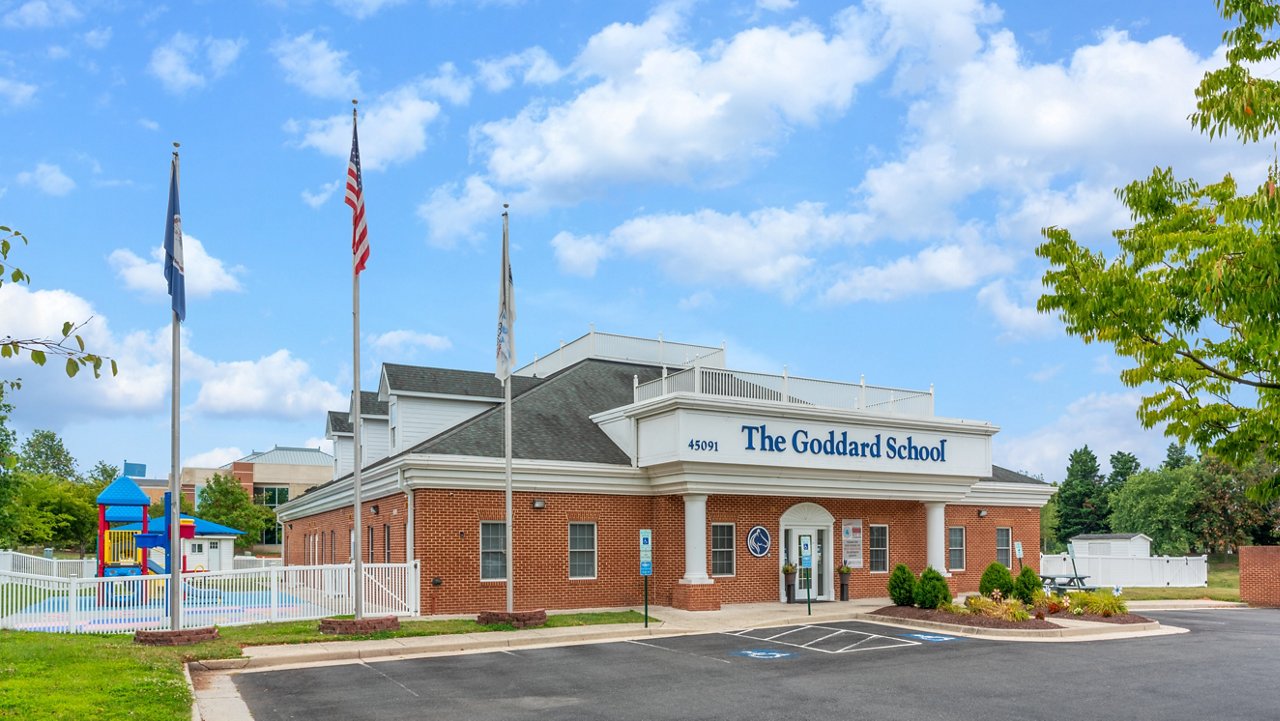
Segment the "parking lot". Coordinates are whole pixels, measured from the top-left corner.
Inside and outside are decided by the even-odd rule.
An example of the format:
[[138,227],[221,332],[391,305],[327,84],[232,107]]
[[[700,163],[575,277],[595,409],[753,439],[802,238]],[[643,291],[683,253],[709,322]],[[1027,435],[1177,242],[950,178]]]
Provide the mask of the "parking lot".
[[1280,650],[1280,611],[1231,610],[1151,614],[1163,623],[1192,629],[1190,634],[1079,643],[1022,643],[958,637],[860,622],[827,623],[622,642],[237,674],[235,683],[256,719],[549,719],[794,719],[821,717],[883,719],[1190,719],[1194,718],[1275,719],[1280,698],[1272,679]]

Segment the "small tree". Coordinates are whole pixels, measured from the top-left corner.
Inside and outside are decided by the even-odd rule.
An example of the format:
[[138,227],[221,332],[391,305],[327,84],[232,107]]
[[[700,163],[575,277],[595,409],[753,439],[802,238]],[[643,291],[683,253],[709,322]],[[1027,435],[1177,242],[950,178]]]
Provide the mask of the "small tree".
[[928,567],[921,575],[919,583],[917,584],[915,596],[916,605],[924,609],[935,609],[952,601],[952,595],[944,577],[935,569]]
[[980,594],[984,596],[992,596],[992,592],[997,589],[1001,591],[1002,596],[1006,598],[1010,597],[1014,589],[1014,584],[1012,576],[1008,568],[996,560],[987,566],[981,577],[979,587]]
[[1020,600],[1026,604],[1031,605],[1036,591],[1042,588],[1043,585],[1040,576],[1028,566],[1023,566],[1020,573],[1013,582],[1013,596]]
[[257,542],[265,528],[274,521],[274,513],[271,509],[254,504],[251,497],[234,477],[215,473],[200,492],[198,506],[200,517],[244,532],[235,541],[236,550],[245,550]]
[[891,573],[888,582],[888,593],[894,604],[900,606],[912,606],[915,602],[915,595],[917,583],[915,576],[905,564],[897,564]]

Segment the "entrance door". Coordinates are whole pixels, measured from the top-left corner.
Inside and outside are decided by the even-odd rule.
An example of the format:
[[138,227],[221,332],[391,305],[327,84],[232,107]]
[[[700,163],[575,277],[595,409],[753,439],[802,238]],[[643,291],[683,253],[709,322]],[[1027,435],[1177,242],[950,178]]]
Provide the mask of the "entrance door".
[[[809,590],[812,585],[812,600],[833,600],[829,578],[831,572],[828,561],[831,529],[827,527],[815,526],[787,526],[783,531],[786,553],[785,560],[796,564],[798,569],[796,581],[795,600],[802,603],[809,598]],[[812,558],[812,568],[807,571],[801,567],[802,557],[802,543],[808,541]]]

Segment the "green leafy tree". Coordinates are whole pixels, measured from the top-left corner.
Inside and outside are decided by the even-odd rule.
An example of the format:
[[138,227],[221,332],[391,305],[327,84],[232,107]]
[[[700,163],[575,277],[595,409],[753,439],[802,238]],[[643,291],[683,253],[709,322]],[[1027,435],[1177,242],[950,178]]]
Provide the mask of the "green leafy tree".
[[[24,352],[35,365],[43,366],[51,356],[65,360],[65,371],[69,377],[74,377],[84,367],[91,368],[95,378],[99,377],[104,362],[109,362],[110,373],[115,376],[118,370],[116,360],[87,351],[85,343],[79,332],[92,318],[77,323],[68,321],[63,324],[60,337],[48,336],[44,337],[16,338],[9,334],[0,335],[0,358],[20,357]],[[20,241],[24,246],[29,241],[22,232],[0,224],[0,287],[6,282],[30,284],[30,275],[12,263],[9,258],[15,242]],[[17,381],[5,381],[6,386],[17,387]]]
[[7,426],[8,416],[13,407],[5,401],[6,385],[0,382],[0,548],[10,548],[17,545],[18,523],[18,508],[14,502],[17,492],[18,478],[16,473],[17,457],[15,452],[16,434]]
[[96,487],[100,490],[112,482],[121,475],[121,471],[120,467],[102,460],[99,460],[89,472],[84,476],[84,481],[89,484]]
[[[149,508],[149,514],[151,518],[164,518],[165,512],[163,498],[153,502]],[[183,494],[180,499],[179,510],[180,514],[190,515],[192,516],[196,515],[196,510],[190,500]],[[240,528],[237,525],[232,527]],[[227,526],[232,524],[223,524]],[[211,518],[207,520],[215,520]]]
[[16,498],[19,514],[17,540],[20,545],[41,545],[78,550],[83,555],[94,544],[96,537],[96,507],[83,484],[53,475],[19,472],[20,482]]
[[1196,470],[1192,465],[1176,469],[1137,472],[1113,497],[1111,523],[1117,532],[1144,533],[1152,539],[1152,552],[1157,555],[1186,555],[1196,546],[1196,537],[1192,530],[1192,512],[1200,501],[1201,492],[1195,478]]
[[18,469],[25,473],[35,475],[47,475],[70,480],[80,480],[76,461],[57,434],[49,430],[36,430],[23,443],[18,456]]
[[1195,477],[1200,493],[1190,512],[1191,526],[1198,547],[1213,552],[1234,551],[1238,546],[1251,544],[1268,545],[1274,541],[1273,533],[1280,521],[1280,512],[1274,504],[1269,508],[1247,496],[1247,489],[1268,478],[1274,477],[1280,470],[1274,462],[1267,460],[1261,456],[1242,468],[1213,457],[1204,457],[1195,469]]
[[235,545],[237,550],[247,549],[254,544],[268,525],[275,522],[274,512],[267,507],[254,504],[251,497],[234,477],[222,474],[214,474],[199,493],[198,514],[205,519],[245,532],[236,538]]
[[1057,492],[1059,525],[1058,536],[1065,541],[1081,534],[1104,532],[1108,531],[1106,491],[1102,484],[1097,457],[1087,445],[1071,453],[1065,479]]
[[1166,458],[1162,465],[1163,469],[1178,469],[1193,464],[1195,460],[1191,455],[1187,453],[1185,445],[1176,443],[1172,443],[1167,447]]
[[1056,492],[1040,510],[1040,521],[1042,552],[1049,553],[1056,553],[1061,551],[1065,544],[1059,539],[1059,526],[1060,526],[1058,493]]
[[1141,463],[1134,454],[1122,451],[1117,451],[1110,456],[1110,464],[1112,469],[1107,479],[1107,485],[1111,490],[1122,486],[1126,480],[1141,469]]
[[[1043,279],[1047,290],[1037,303],[1040,311],[1059,313],[1068,332],[1089,343],[1104,342],[1133,364],[1119,374],[1125,385],[1145,388],[1137,417],[1148,428],[1161,425],[1181,443],[1192,443],[1234,463],[1246,463],[1262,448],[1273,461],[1280,459],[1280,285],[1274,281],[1280,264],[1280,196],[1275,192],[1280,173],[1274,155],[1267,180],[1254,188],[1240,188],[1231,175],[1209,185],[1175,177],[1172,168],[1156,168],[1147,179],[1134,181],[1117,192],[1135,224],[1114,233],[1119,248],[1110,259],[1077,242],[1065,228],[1048,227],[1036,254],[1050,262]],[[1271,72],[1280,57],[1280,8],[1271,0],[1217,0],[1218,10],[1236,25],[1223,35],[1227,65],[1206,74],[1196,91],[1197,109],[1189,119],[1211,139],[1233,133],[1246,145],[1274,135],[1280,125],[1280,83]],[[1256,484],[1251,492],[1262,501],[1280,498],[1280,476]]]

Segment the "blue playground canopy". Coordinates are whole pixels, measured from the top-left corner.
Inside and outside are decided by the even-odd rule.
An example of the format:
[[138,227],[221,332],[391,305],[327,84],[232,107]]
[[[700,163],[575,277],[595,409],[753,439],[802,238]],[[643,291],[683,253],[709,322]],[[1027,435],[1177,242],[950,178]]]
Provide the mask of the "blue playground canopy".
[[[96,501],[97,505],[116,506],[149,506],[151,502],[149,498],[132,479],[126,476],[120,476],[105,488],[97,497]],[[140,515],[134,517],[141,519]]]
[[[185,514],[181,514],[181,519],[193,519],[195,523],[195,535],[199,536],[212,535],[241,535],[245,532],[236,529]],[[140,519],[138,522],[123,526],[114,530],[129,531],[141,531],[141,524]],[[157,529],[163,526],[165,519],[161,518],[150,518],[149,529]]]

